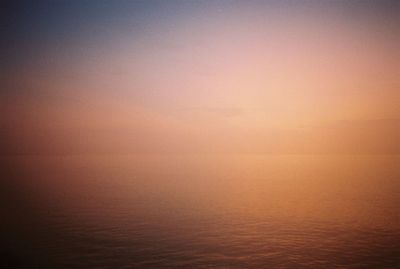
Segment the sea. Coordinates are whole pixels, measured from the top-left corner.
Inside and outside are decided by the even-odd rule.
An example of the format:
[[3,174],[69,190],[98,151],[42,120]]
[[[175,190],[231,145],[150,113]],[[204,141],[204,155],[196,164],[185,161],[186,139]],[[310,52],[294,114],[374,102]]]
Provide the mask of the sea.
[[400,268],[400,155],[341,155],[213,154],[156,154],[37,156],[2,156],[1,208],[2,224],[1,262],[9,268],[200,268]]

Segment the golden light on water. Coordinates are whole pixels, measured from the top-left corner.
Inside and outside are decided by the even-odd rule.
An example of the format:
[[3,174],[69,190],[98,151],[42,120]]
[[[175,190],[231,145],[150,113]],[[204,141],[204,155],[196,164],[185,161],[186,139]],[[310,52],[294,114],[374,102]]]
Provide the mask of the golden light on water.
[[19,3],[6,5],[4,59],[1,64],[0,116],[0,147],[5,179],[0,188],[4,202],[0,212],[7,220],[4,231],[5,241],[0,252],[27,268],[133,268],[397,268],[399,244],[399,201],[400,105],[400,43],[398,5],[393,1],[306,2],[298,1],[146,1],[108,2],[98,1],[47,3]]

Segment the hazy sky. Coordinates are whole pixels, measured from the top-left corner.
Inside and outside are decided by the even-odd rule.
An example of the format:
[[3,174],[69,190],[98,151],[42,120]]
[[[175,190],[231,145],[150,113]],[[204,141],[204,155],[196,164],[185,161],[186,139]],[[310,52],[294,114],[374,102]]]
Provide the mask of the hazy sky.
[[397,1],[39,1],[4,4],[2,19],[3,33],[1,73],[1,145],[5,153],[31,154],[52,153],[180,153],[184,152],[241,153],[400,153],[400,7]]

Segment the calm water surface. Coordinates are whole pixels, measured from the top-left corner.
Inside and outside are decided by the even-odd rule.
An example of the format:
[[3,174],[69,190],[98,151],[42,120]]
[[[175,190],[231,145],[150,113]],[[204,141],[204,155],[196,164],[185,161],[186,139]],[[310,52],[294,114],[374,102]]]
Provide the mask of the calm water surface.
[[9,205],[4,207],[6,217],[10,220],[6,226],[8,253],[25,263],[56,268],[400,268],[400,156],[335,156],[273,155],[117,155],[116,156],[12,157],[3,158],[9,165],[6,175],[8,179],[6,198]]

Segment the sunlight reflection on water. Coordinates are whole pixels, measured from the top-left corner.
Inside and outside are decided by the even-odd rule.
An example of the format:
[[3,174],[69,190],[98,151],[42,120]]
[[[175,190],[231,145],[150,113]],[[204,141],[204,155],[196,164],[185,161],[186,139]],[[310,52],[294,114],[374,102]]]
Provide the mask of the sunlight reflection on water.
[[146,156],[125,156],[25,157],[17,162],[31,178],[20,178],[31,197],[31,210],[40,218],[40,226],[33,230],[35,246],[59,267],[74,268],[311,268],[394,268],[399,265],[400,239],[399,212],[398,208],[400,184],[399,158],[395,156],[250,156],[193,156],[150,155]]

